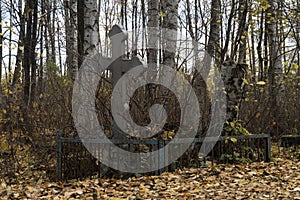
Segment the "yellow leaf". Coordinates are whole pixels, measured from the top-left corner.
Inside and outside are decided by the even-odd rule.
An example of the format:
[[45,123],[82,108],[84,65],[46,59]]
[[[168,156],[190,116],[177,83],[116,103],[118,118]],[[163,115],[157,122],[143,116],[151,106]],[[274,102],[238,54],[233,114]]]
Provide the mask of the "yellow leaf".
[[236,106],[233,106],[234,110],[237,111],[239,110],[238,106],[234,105]]
[[19,50],[22,51],[24,50],[24,47],[23,46],[19,46]]
[[215,22],[220,23],[222,22],[222,21],[220,19]]
[[230,140],[234,143],[238,142],[237,141],[237,139],[233,137],[231,137]]
[[255,84],[260,85],[265,85],[267,83],[263,81],[260,81]]
[[230,122],[230,126],[233,128],[235,128],[235,126],[234,122]]
[[13,92],[7,88],[5,90],[4,88],[4,93],[5,95],[12,94],[13,94]]
[[0,37],[1,37],[5,34],[2,33],[0,33]]
[[3,90],[4,94],[8,94],[8,89],[6,88]]
[[275,126],[277,123],[274,121],[272,121],[271,124],[271,126]]
[[0,147],[2,151],[8,151],[9,149],[9,145],[7,141],[5,140],[1,142],[1,146]]
[[159,14],[160,17],[165,17],[166,16],[164,12],[163,14],[162,10]]
[[37,108],[38,106],[39,105],[35,102],[33,102],[32,105],[33,108]]
[[6,108],[5,110],[4,108],[2,111],[3,114],[6,114],[7,112]]
[[260,113],[258,113],[260,112],[256,113],[255,117],[258,118],[260,117]]
[[263,10],[267,10],[270,6],[271,7],[269,3],[266,1],[262,1],[261,6],[260,6]]
[[293,64],[292,66],[292,70],[297,71],[299,68],[300,67],[296,64]]

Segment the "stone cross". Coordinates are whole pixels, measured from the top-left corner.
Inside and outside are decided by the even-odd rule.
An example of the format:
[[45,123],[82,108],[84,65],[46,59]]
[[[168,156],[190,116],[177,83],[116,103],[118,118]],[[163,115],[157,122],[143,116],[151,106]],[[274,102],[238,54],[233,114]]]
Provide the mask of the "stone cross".
[[112,73],[112,85],[115,86],[117,82],[121,77],[123,75],[132,68],[143,64],[140,58],[136,56],[131,59],[126,59],[124,55],[125,55],[125,43],[128,38],[128,34],[122,27],[118,25],[114,25],[110,31],[109,32],[109,36],[111,41],[112,47],[112,63],[108,69],[110,69]]
[[[128,38],[128,34],[122,27],[118,25],[114,25],[110,31],[109,32],[109,36],[111,41],[112,47],[112,56],[111,61],[112,61],[108,69],[111,70],[112,74],[112,86],[114,87],[120,78],[127,72],[131,69],[135,67],[143,64],[140,58],[136,56],[131,59],[129,59],[125,58],[125,43]],[[114,124],[113,129],[114,139],[123,139],[127,136],[115,125]],[[126,91],[126,86],[122,86],[122,90],[121,88],[122,96],[128,95],[124,92]],[[117,110],[124,110],[124,105],[113,105],[121,108]],[[124,119],[122,123],[126,123]]]

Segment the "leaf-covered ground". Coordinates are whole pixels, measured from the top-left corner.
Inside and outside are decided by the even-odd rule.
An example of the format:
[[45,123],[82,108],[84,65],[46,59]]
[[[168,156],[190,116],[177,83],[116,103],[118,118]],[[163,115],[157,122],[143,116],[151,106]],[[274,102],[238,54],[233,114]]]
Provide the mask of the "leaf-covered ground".
[[74,181],[63,183],[50,182],[45,178],[45,174],[34,171],[29,171],[19,172],[15,174],[15,179],[9,184],[5,177],[0,177],[0,199],[300,199],[300,161],[297,159],[274,158],[272,162],[266,163],[257,163],[226,165],[216,165],[212,167],[196,169],[187,169],[181,170],[171,173],[164,173],[160,176],[149,176],[137,178],[133,177],[125,180],[115,179],[97,179],[81,181]]

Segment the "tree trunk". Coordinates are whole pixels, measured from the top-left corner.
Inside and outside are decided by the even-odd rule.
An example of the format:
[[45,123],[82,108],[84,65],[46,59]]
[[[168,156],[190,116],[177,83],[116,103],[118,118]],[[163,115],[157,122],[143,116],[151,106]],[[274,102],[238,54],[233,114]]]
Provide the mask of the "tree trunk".
[[97,50],[99,42],[99,26],[98,11],[98,5],[96,0],[85,0],[84,19],[84,31],[85,29],[84,36],[84,57],[93,53]]
[[257,46],[257,53],[259,65],[259,75],[258,80],[263,81],[264,79],[264,69],[263,54],[262,47],[264,28],[263,23],[264,25],[264,12],[262,9],[260,23],[260,27],[259,40]]
[[215,0],[217,1],[212,1],[211,6],[211,19],[210,34],[207,49],[208,52],[211,57],[214,57],[217,63],[220,58],[220,31],[221,27],[220,24],[221,16],[220,18],[221,8],[221,4],[220,0]]
[[30,100],[33,102],[35,99],[36,81],[36,73],[37,69],[36,58],[36,52],[37,38],[38,14],[38,0],[32,0],[33,2],[33,18],[32,31],[32,35],[31,42],[32,40],[31,47],[30,59],[31,69],[31,83]]
[[26,34],[24,42],[24,59],[23,63],[24,69],[24,99],[25,107],[28,107],[29,103],[30,91],[30,83],[31,85],[30,76],[30,72],[31,58],[30,53],[31,55],[32,39],[32,14],[31,9],[33,9],[33,1],[31,0],[26,0],[25,4],[25,8],[24,12],[26,21],[27,21],[26,28]]
[[[298,48],[297,55],[297,65],[299,66],[297,72],[297,76],[300,77],[300,20],[298,20],[296,26],[297,26],[296,30],[297,34],[297,50]],[[300,101],[300,91],[298,88],[297,97],[299,103]],[[297,3],[297,10],[300,10],[300,3],[298,0]],[[300,19],[300,13],[298,11],[297,15],[297,19],[299,19]],[[300,80],[298,77],[298,87],[300,84]],[[300,110],[300,108],[298,112],[299,114],[298,116],[300,116]]]
[[2,26],[2,1],[0,1],[0,90],[1,88],[2,72],[2,67],[3,51],[3,37],[2,33],[3,35]]
[[53,4],[50,6],[50,10],[48,12],[52,13],[52,20],[51,18],[49,25],[50,23],[49,30],[48,28],[49,33],[51,48],[51,62],[54,64],[56,64],[56,47],[55,34],[56,14],[56,0],[52,0],[54,1],[49,1]]
[[245,63],[246,60],[247,36],[246,32],[248,31],[248,24],[250,23],[247,23],[248,7],[248,0],[242,0],[240,1],[239,16],[239,20],[240,18],[239,25],[240,29],[239,44],[239,52],[238,63]]
[[[233,52],[234,37],[235,31],[232,31],[232,27],[236,26],[234,24],[235,22],[232,22],[234,17],[234,15],[236,11],[236,4],[235,0],[232,0],[231,5],[231,9],[227,23],[226,33],[226,37],[224,45],[221,51],[220,59],[220,63],[223,63],[225,58],[226,52],[227,54],[229,48],[230,40],[232,37],[232,41],[231,48],[232,52]],[[222,36],[223,38],[223,32],[221,29]],[[229,57],[232,57],[233,53],[231,53],[231,56]],[[233,25],[231,24],[233,23]]]
[[77,3],[77,22],[78,32],[77,36],[78,46],[78,67],[79,69],[83,61],[84,57],[84,47],[85,29],[85,17],[84,19],[85,11],[85,4],[84,0],[78,0]]
[[215,0],[217,1],[211,1],[211,10],[210,29],[208,43],[207,42],[206,50],[203,61],[205,67],[202,68],[202,77],[206,82],[209,73],[212,60],[214,58],[216,65],[220,64],[221,55],[220,48],[220,37],[221,27],[220,29],[221,16],[220,11],[221,13],[221,5],[220,0]]
[[[18,48],[16,60],[16,65],[13,77],[12,86],[14,89],[19,80],[20,76],[21,69],[23,56],[23,52],[22,48],[24,45],[23,40],[24,42],[25,36],[25,19],[23,13],[22,7],[23,3],[23,0],[19,0],[18,6],[19,8],[18,13],[20,20],[20,30],[18,44]],[[14,91],[14,90],[15,89],[11,90]]]
[[40,94],[42,92],[44,88],[43,83],[43,74],[44,58],[43,60],[44,54],[44,37],[45,19],[45,15],[44,17],[45,9],[45,0],[41,0],[41,12],[43,16],[41,16],[40,21],[40,45],[40,62],[38,72],[38,76],[37,89]]
[[72,83],[75,79],[75,75],[77,71],[78,67],[78,63],[77,52],[78,48],[77,47],[77,42],[76,38],[77,32],[76,28],[77,26],[77,16],[76,18],[77,12],[77,4],[76,0],[73,0],[69,1],[65,0],[65,6],[66,32],[66,44],[67,48],[66,49],[67,53],[67,57],[66,59],[68,75],[72,81]]
[[52,14],[49,11],[49,0],[45,0],[45,6],[44,4],[46,12],[47,13],[45,19],[46,20],[44,32],[45,39],[45,43],[46,57],[46,64],[48,64],[51,59],[50,58],[50,45],[48,29],[49,29],[49,24],[51,20],[50,14]]
[[162,1],[162,6],[164,14],[164,20],[163,18],[162,28],[164,28],[165,29],[163,33],[163,51],[164,49],[163,56],[163,64],[168,66],[171,67],[175,68],[175,59],[176,45],[177,39],[178,19],[178,0],[164,0],[166,1]]
[[279,122],[278,115],[280,106],[282,99],[282,95],[283,86],[281,85],[283,78],[283,66],[282,62],[280,44],[278,31],[277,26],[277,9],[278,3],[277,1],[269,0],[270,7],[268,8],[266,17],[267,21],[267,32],[269,47],[269,68],[268,72],[269,88],[270,97],[271,101],[270,106],[273,120],[277,123]]
[[157,63],[157,58],[158,42],[157,44],[159,33],[159,29],[158,31],[159,25],[159,1],[157,0],[149,0],[148,3],[148,31],[149,29],[148,38],[148,46],[151,47],[147,49],[147,59],[148,63]]

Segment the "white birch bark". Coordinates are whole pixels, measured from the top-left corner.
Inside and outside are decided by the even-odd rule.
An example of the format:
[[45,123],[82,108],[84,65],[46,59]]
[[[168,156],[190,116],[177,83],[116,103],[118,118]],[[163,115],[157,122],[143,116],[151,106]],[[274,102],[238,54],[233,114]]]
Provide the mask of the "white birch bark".
[[75,0],[65,0],[65,4],[66,8],[65,9],[66,29],[66,43],[67,50],[66,48],[67,54],[67,61],[66,59],[68,70],[69,76],[71,77],[71,81],[75,79],[75,75],[77,71],[78,67],[78,53],[77,48],[78,50],[77,41],[77,29],[76,31],[77,23],[77,1]]
[[168,66],[173,67],[175,67],[175,62],[174,58],[176,50],[177,35],[178,23],[178,0],[165,0],[161,2],[162,4],[162,10],[164,17],[162,26],[167,31],[163,31],[163,44],[164,50],[163,63]]
[[159,6],[159,1],[157,0],[149,0],[148,3],[148,50],[148,63],[156,63],[157,61],[157,54],[159,34],[159,9],[158,4]]
[[269,0],[270,7],[267,11],[267,32],[269,44],[269,68],[268,75],[270,86],[270,91],[271,99],[273,99],[272,105],[270,105],[274,108],[273,106],[279,106],[282,99],[282,91],[283,89],[281,83],[283,79],[283,67],[281,54],[280,43],[277,28],[277,13],[278,4],[277,0]]
[[84,11],[84,28],[85,32],[84,37],[84,55],[86,56],[95,52],[97,49],[99,42],[99,32],[98,5],[97,0],[85,0],[84,3],[85,6]]

